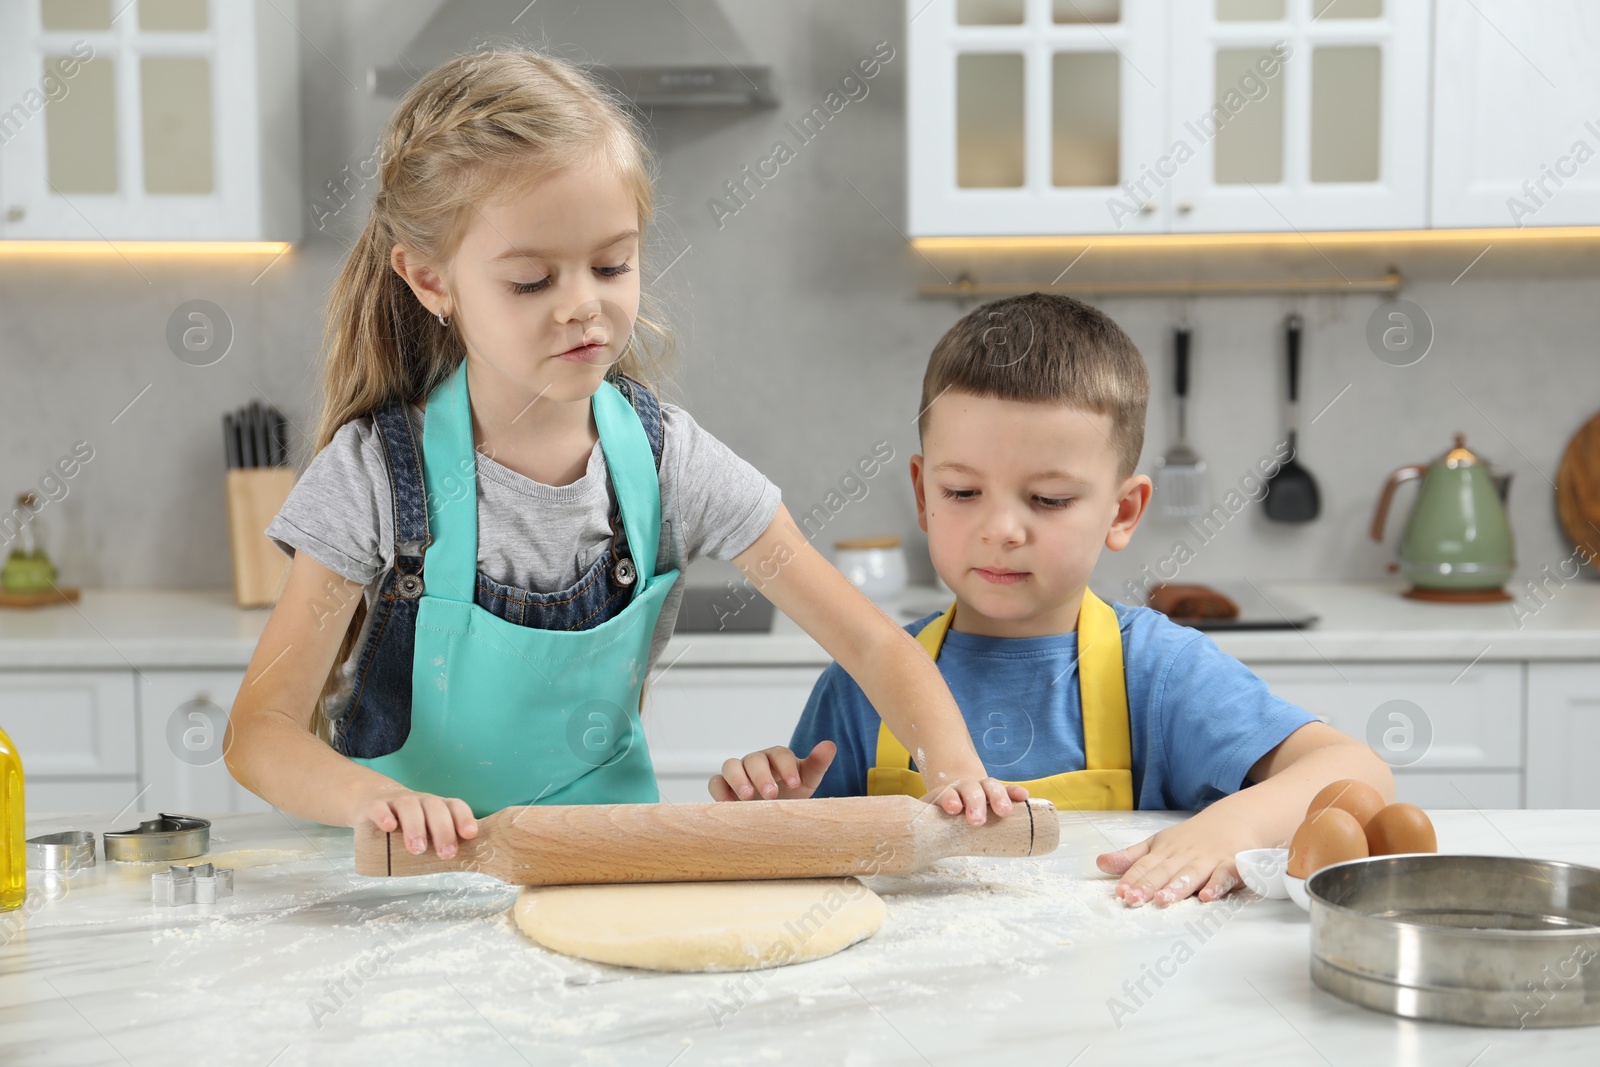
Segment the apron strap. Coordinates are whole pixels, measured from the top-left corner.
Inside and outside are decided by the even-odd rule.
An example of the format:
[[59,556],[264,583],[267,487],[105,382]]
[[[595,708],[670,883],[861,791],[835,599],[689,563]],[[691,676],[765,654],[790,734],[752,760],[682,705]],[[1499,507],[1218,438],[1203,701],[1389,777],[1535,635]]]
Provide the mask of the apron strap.
[[603,380],[592,400],[592,409],[599,432],[601,446],[613,487],[617,494],[630,554],[637,574],[636,589],[643,589],[654,576],[658,553],[661,517],[659,480],[650,441],[633,406],[613,384]]
[[465,358],[457,369],[432,391],[425,406],[423,434],[423,464],[432,542],[424,557],[424,591],[427,596],[469,603],[475,602],[478,529],[476,491],[476,455],[472,437],[470,404],[467,389]]
[[384,444],[384,453],[390,478],[394,552],[393,573],[388,577],[384,592],[388,592],[400,576],[422,576],[426,549],[431,540],[428,522],[424,476],[419,446],[410,416],[411,403],[400,398],[380,408],[373,415],[373,421]]
[[[1100,773],[1083,775],[1082,785],[1103,789],[1109,799],[1129,789],[1123,780],[1131,769],[1131,735],[1120,628],[1114,609],[1085,587],[1077,630],[1079,679],[1087,772],[1114,772],[1102,782]],[[869,772],[869,779],[875,776],[886,791],[921,790],[921,777],[911,770],[911,755],[881,719],[875,765]],[[917,634],[917,641],[936,661],[957,606],[955,602]],[[1023,784],[1047,794],[1053,778]],[[1132,807],[1112,802],[1105,807]]]
[[1086,770],[1131,769],[1131,732],[1120,627],[1114,610],[1086,587],[1080,612],[1078,635],[1079,682],[1085,743]]

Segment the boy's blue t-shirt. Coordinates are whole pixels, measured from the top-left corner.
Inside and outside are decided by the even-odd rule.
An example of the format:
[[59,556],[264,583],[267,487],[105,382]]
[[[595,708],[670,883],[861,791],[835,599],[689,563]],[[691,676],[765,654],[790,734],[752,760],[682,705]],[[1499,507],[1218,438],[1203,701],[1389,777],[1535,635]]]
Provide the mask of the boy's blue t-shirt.
[[[1243,787],[1248,770],[1263,756],[1315,716],[1275,695],[1249,668],[1220,650],[1209,637],[1150,608],[1113,604],[1120,625],[1130,717],[1134,793],[1138,809],[1196,810]],[[996,638],[949,630],[936,663],[967,722],[977,753],[992,776],[1008,781],[1029,781],[1085,767],[1075,633],[1033,638]],[[819,797],[865,795],[868,768],[875,763],[880,717],[855,681],[835,661],[819,677],[793,735],[790,748],[803,758],[822,739],[835,741],[839,750],[815,794]],[[904,628],[914,636],[940,613],[934,612]]]

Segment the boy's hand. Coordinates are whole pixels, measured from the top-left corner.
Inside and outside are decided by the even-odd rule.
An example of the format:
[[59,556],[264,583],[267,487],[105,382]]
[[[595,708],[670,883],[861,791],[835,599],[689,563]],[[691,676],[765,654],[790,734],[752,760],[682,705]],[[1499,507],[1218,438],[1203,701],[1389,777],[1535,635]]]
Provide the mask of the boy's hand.
[[977,780],[962,779],[928,793],[922,799],[928,803],[935,804],[948,814],[957,816],[965,810],[968,823],[981,826],[987,819],[987,810],[992,809],[997,816],[1004,817],[1010,813],[1014,803],[1025,803],[1028,798],[1027,788],[1019,785],[1009,785],[990,776]]
[[378,830],[386,832],[402,829],[407,850],[414,855],[425,852],[431,839],[438,857],[449,858],[457,852],[457,839],[469,839],[476,836],[477,824],[470,808],[464,800],[411,791],[394,782],[393,785],[359,799],[349,825],[355,826],[362,822],[372,822]]
[[[721,774],[712,777],[709,782],[710,795],[717,801],[765,799],[806,799],[812,796],[837,752],[835,742],[819,741],[805,760],[800,760],[786,747],[778,746],[726,761]],[[1009,813],[1013,803],[1024,803],[1029,795],[1024,787],[1005,784],[991,777],[979,781],[959,780],[921,798],[954,816],[966,810],[968,821],[976,825],[984,822],[990,807],[1001,817]]]
[[1129,908],[1153,902],[1160,908],[1196,894],[1201,902],[1213,901],[1242,885],[1234,860],[1236,852],[1262,845],[1250,828],[1226,816],[1207,818],[1213,812],[1209,809],[1130,847],[1096,857],[1101,871],[1122,876],[1114,891]]
[[725,762],[722,773],[709,779],[709,791],[715,801],[764,799],[806,799],[812,796],[836,754],[837,747],[833,741],[819,741],[805,760],[800,760],[786,747],[776,746],[747,755],[742,759],[730,759]]

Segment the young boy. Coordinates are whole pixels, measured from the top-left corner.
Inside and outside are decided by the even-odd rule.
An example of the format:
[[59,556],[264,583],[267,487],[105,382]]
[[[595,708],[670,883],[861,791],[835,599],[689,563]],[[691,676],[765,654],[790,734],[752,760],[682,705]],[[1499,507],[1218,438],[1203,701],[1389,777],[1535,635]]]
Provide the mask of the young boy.
[[[1128,544],[1151,498],[1151,480],[1134,472],[1142,449],[1149,384],[1144,360],[1125,333],[1103,313],[1071,298],[1035,293],[982,305],[962,319],[937,343],[925,374],[919,427],[922,450],[909,463],[920,520],[935,569],[956,596],[953,607],[905,627],[935,659],[990,773],[1069,809],[1172,809],[1198,812],[1186,821],[1097,860],[1102,871],[1122,876],[1115,891],[1126,905],[1166,905],[1194,894],[1213,901],[1240,884],[1232,856],[1243,849],[1286,845],[1315,794],[1331,781],[1363,779],[1392,801],[1393,775],[1371,749],[1272,694],[1264,682],[1202,634],[1148,608],[1104,604],[1086,587],[1102,545],[1118,552]],[[929,792],[918,773],[915,743],[890,733],[852,679],[834,663],[817,682],[790,743],[727,762],[710,787],[717,800]]]

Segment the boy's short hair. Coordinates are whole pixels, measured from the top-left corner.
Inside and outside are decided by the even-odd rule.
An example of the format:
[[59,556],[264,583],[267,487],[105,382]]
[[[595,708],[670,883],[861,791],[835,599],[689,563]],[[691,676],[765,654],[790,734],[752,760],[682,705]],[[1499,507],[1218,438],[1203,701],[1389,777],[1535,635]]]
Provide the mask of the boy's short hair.
[[955,323],[934,347],[924,376],[918,425],[920,437],[924,433],[933,402],[948,389],[1001,400],[1062,404],[1111,416],[1111,444],[1119,456],[1119,481],[1133,474],[1142,451],[1150,382],[1145,362],[1133,342],[1111,318],[1095,308],[1071,297],[1036,292],[993,301],[977,308]]

